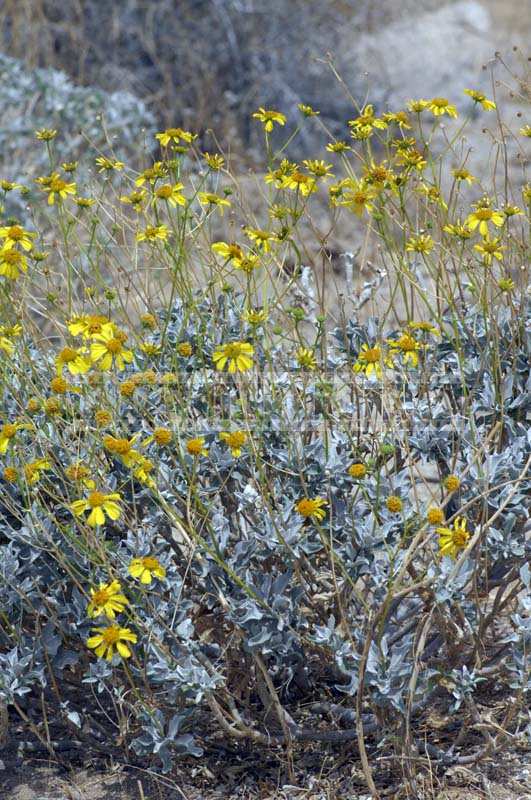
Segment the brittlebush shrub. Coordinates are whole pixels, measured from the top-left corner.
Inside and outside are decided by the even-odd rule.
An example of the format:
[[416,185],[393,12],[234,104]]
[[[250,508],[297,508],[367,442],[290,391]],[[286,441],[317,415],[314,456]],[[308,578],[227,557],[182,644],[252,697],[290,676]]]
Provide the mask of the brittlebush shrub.
[[[178,753],[200,756],[209,725],[239,739],[294,749],[299,741],[358,741],[370,785],[372,754],[427,754],[432,767],[491,756],[522,730],[529,642],[525,611],[529,581],[527,532],[529,368],[525,267],[528,250],[530,188],[516,176],[514,186],[503,168],[504,141],[514,135],[522,147],[530,128],[509,132],[491,99],[469,90],[460,110],[446,98],[411,101],[406,109],[377,115],[370,104],[354,111],[341,142],[322,129],[323,147],[313,160],[296,163],[284,159],[282,141],[295,142],[301,125],[319,124],[318,112],[305,105],[289,114],[261,107],[252,118],[265,135],[266,172],[255,176],[264,205],[260,216],[250,212],[222,153],[200,153],[194,134],[175,126],[156,135],[159,156],[140,173],[109,153],[94,152],[93,178],[82,182],[73,163],[56,163],[56,129],[40,129],[36,135],[49,157],[49,170],[26,188],[27,218],[2,220],[0,257],[2,397],[0,543],[0,693],[49,748],[43,718],[32,707],[32,696],[51,706],[46,726],[66,722],[73,736],[115,746],[116,730],[129,755],[148,763],[155,753],[167,770]],[[466,117],[474,107],[491,120],[500,151],[498,168],[487,188],[469,172],[460,137],[449,138],[442,121]],[[330,302],[326,276],[310,267],[306,255],[329,245],[313,219],[326,200],[335,230],[352,230],[362,255],[345,257],[350,277],[339,301]],[[433,744],[422,720],[435,703],[445,710],[455,745],[448,751]],[[494,684],[513,700],[483,720],[481,693]],[[5,176],[3,193],[22,190]]]

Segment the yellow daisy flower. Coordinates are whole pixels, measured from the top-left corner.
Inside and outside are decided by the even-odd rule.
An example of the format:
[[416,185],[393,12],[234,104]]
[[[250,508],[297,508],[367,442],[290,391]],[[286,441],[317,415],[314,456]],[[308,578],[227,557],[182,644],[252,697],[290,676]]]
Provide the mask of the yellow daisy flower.
[[100,627],[91,629],[96,633],[87,640],[87,645],[89,649],[93,649],[98,657],[106,658],[106,660],[111,661],[114,655],[116,650],[122,658],[129,658],[132,654],[130,648],[124,643],[127,642],[137,643],[137,636],[128,628],[123,628],[116,624],[106,627]]
[[178,183],[174,184],[164,184],[156,188],[154,192],[155,198],[161,200],[168,202],[171,206],[176,207],[177,205],[184,206],[186,203],[186,197],[179,191],[185,187],[182,183]]
[[222,215],[225,207],[230,207],[231,205],[230,201],[216,194],[208,192],[198,192],[198,198],[201,205],[206,206],[210,208],[218,207]]
[[476,204],[475,209],[467,218],[465,222],[466,226],[472,231],[479,227],[479,233],[483,236],[487,236],[489,229],[489,222],[500,228],[504,224],[505,218],[502,212],[496,210],[491,207],[489,198],[484,198]]
[[166,570],[155,557],[152,556],[136,557],[131,562],[128,569],[129,573],[132,577],[140,579],[140,583],[147,585],[151,583],[154,576],[163,580],[166,575]]
[[487,111],[496,109],[496,104],[494,101],[488,100],[484,94],[478,91],[470,89],[465,89],[463,92],[472,98],[475,104],[479,104]]
[[362,344],[361,349],[353,366],[353,371],[357,373],[362,372],[368,377],[374,376],[378,378],[382,378],[382,368],[386,366],[392,366],[392,359],[385,355],[381,347],[377,346],[371,347],[367,344]]
[[231,451],[232,456],[236,458],[241,456],[243,446],[247,441],[247,432],[240,430],[232,432],[220,432],[219,436],[220,440],[227,444]]
[[304,498],[298,501],[295,506],[296,510],[302,517],[317,520],[315,521],[320,522],[325,518],[326,514],[324,507],[328,504],[326,500],[318,496],[314,498]]
[[455,559],[459,551],[465,548],[470,538],[470,533],[467,529],[467,523],[465,518],[461,517],[457,517],[451,527],[440,527],[435,530],[439,536],[439,552],[441,556],[447,555]]
[[106,516],[113,520],[117,520],[121,515],[121,509],[119,504],[122,496],[118,493],[105,494],[96,490],[91,492],[86,498],[75,501],[70,504],[70,508],[76,516],[82,516],[84,512],[90,512],[86,521],[92,527],[105,524]]
[[86,372],[90,369],[90,362],[86,356],[86,350],[82,348],[77,349],[69,347],[64,347],[58,354],[55,359],[57,375],[61,376],[65,366],[72,375],[82,374]]
[[87,616],[93,618],[104,615],[113,620],[117,614],[121,613],[129,602],[127,598],[122,593],[121,585],[116,579],[108,583],[100,583],[98,589],[90,588],[90,600],[87,607]]
[[284,126],[286,122],[286,116],[278,111],[267,109],[260,107],[257,112],[252,113],[253,118],[258,120],[263,123],[266,132],[272,132],[275,123],[281,126]]
[[219,346],[214,352],[213,360],[217,370],[222,371],[227,365],[229,373],[240,372],[246,371],[252,367],[253,363],[252,357],[254,352],[253,346],[246,342],[234,342]]
[[156,226],[148,226],[136,235],[136,240],[139,242],[147,241],[148,242],[156,242],[157,240],[166,241],[170,234],[167,226],[163,224]]
[[404,332],[397,340],[387,340],[387,342],[391,347],[391,355],[400,354],[405,364],[409,364],[413,367],[417,367],[419,362],[418,352],[425,346],[408,333]]
[[436,116],[441,116],[445,114],[451,117],[456,118],[458,114],[456,107],[450,104],[449,99],[442,97],[436,97],[428,101],[428,109]]
[[208,455],[208,451],[205,445],[205,439],[202,437],[198,437],[190,439],[186,443],[186,449],[189,454],[195,457],[198,457],[204,455]]
[[102,326],[101,332],[93,336],[94,341],[90,351],[91,357],[98,365],[99,369],[106,371],[110,370],[114,364],[119,371],[125,370],[125,363],[133,362],[133,353],[124,347],[124,337],[118,336],[114,325],[110,323]]
[[11,245],[4,245],[0,251],[0,274],[11,280],[16,280],[19,276],[21,272],[28,272],[27,260],[23,253],[16,249]]
[[33,243],[32,239],[36,238],[37,233],[25,230],[21,225],[14,225],[6,227],[0,227],[0,238],[5,240],[3,247],[7,249],[17,245],[21,246],[24,250],[29,251],[33,248]]

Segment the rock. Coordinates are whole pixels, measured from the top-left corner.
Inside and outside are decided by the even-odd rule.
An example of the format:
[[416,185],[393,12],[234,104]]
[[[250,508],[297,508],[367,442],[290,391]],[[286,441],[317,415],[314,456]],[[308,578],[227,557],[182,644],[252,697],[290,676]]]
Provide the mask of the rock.
[[492,53],[493,46],[490,37],[490,15],[477,0],[464,0],[445,5],[437,10],[415,15],[408,15],[372,34],[365,34],[354,40],[349,35],[339,49],[341,55],[351,53],[350,60],[343,56],[343,77],[354,86],[358,84],[362,73],[367,73],[367,85],[371,101],[393,109],[398,109],[410,98],[444,96],[454,101],[463,98],[463,89],[469,87],[476,88],[487,80],[487,73],[482,77],[481,66]]

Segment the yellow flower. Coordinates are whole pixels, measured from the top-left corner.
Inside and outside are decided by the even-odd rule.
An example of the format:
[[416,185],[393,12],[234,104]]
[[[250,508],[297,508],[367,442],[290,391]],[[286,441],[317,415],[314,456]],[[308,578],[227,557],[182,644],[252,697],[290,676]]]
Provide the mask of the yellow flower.
[[65,366],[71,374],[74,375],[85,373],[90,369],[90,363],[86,356],[86,352],[83,348],[77,349],[66,347],[60,351],[55,360],[57,373],[59,377],[62,373]]
[[441,527],[436,529],[439,536],[439,552],[441,556],[449,556],[455,559],[459,551],[465,548],[470,537],[470,533],[467,529],[467,523],[465,518],[461,517],[457,517],[454,522],[452,527]]
[[186,203],[186,197],[179,191],[185,187],[182,183],[177,183],[173,185],[169,184],[164,184],[156,188],[154,194],[157,199],[167,201],[171,206],[176,207],[177,205],[184,206]]
[[0,429],[0,454],[5,454],[11,441],[19,430],[24,429],[30,429],[32,426],[28,423],[15,422],[17,423],[5,423]]
[[48,204],[53,205],[56,199],[62,200],[67,198],[70,195],[75,195],[76,191],[76,185],[73,181],[69,183],[62,179],[58,173],[52,173],[51,175],[41,179],[37,179],[42,186],[42,190],[48,193]]
[[102,326],[109,323],[109,319],[102,315],[82,315],[71,319],[68,323],[68,330],[73,336],[77,336],[81,334],[84,339],[90,338],[96,334],[101,333]]
[[472,232],[466,226],[459,222],[455,224],[448,224],[443,227],[443,231],[453,236],[455,236],[464,240],[471,238]]
[[52,416],[61,413],[61,405],[58,399],[54,397],[49,397],[51,398],[46,399],[43,406],[43,410],[47,415]]
[[501,278],[498,282],[498,286],[501,291],[505,293],[511,292],[515,287],[514,281],[510,278]]
[[100,167],[99,172],[101,173],[107,171],[121,171],[125,166],[124,162],[111,158],[100,156],[95,159],[96,164]]
[[235,269],[242,271],[248,275],[249,275],[256,269],[260,267],[260,261],[258,256],[254,254],[250,253],[240,258],[232,260],[232,264]]
[[346,142],[338,140],[338,141],[328,143],[325,148],[328,152],[337,153],[343,153],[352,149]]
[[406,331],[395,340],[387,340],[387,342],[391,347],[391,356],[400,353],[405,364],[410,364],[414,367],[418,366],[419,360],[418,353],[424,346],[408,333]]
[[169,235],[169,231],[167,226],[163,224],[156,226],[148,226],[136,235],[136,241],[141,242],[145,241],[154,242],[157,240],[166,241]]
[[318,116],[321,113],[318,111],[316,111],[309,105],[304,104],[300,102],[297,106],[298,110],[306,117]]
[[208,166],[214,171],[218,171],[223,168],[225,161],[221,155],[217,154],[211,154],[207,152],[203,153],[203,157]]
[[425,333],[429,333],[433,335],[440,336],[440,331],[430,323],[425,321],[421,321],[417,322],[412,321],[408,323],[408,327],[412,330],[419,330]]
[[430,235],[422,234],[417,236],[413,236],[409,238],[406,244],[406,251],[429,254],[433,248],[434,242]]
[[192,143],[197,136],[196,134],[186,131],[179,127],[172,127],[174,128],[169,128],[162,132],[155,134],[155,138],[159,141],[162,147],[166,147],[171,143],[178,145],[180,144],[181,140],[188,144]]
[[241,259],[244,255],[242,248],[236,243],[228,243],[221,241],[214,243],[211,247],[212,251],[218,254],[227,260]]
[[137,635],[132,632],[129,628],[123,628],[115,624],[107,627],[100,627],[92,629],[96,633],[87,640],[87,647],[94,650],[97,656],[105,659],[111,662],[116,650],[122,658],[129,658],[132,654],[130,649],[124,642],[137,643]]
[[220,345],[214,352],[213,359],[217,370],[222,370],[228,365],[228,373],[241,372],[246,371],[252,367],[253,363],[252,357],[254,353],[254,349],[251,344],[244,342],[233,342],[224,345]]
[[106,410],[102,409],[98,409],[95,413],[95,419],[97,427],[105,427],[110,424],[112,420],[112,416],[110,412]]
[[305,368],[311,370],[315,370],[317,367],[317,362],[313,351],[307,348],[302,348],[297,349],[299,350],[296,353],[296,359],[298,364],[301,368]]
[[285,115],[275,110],[270,110],[260,107],[257,112],[252,113],[253,118],[258,120],[263,123],[266,132],[272,132],[275,123],[281,126],[285,126],[286,119]]
[[296,510],[302,517],[317,520],[315,521],[320,522],[325,518],[326,512],[323,507],[327,505],[326,500],[318,496],[314,498],[304,498],[298,501],[295,506]]
[[328,164],[323,160],[312,159],[308,159],[303,161],[303,163],[311,174],[318,178],[325,178],[334,177],[331,171],[333,167],[332,164]]
[[270,243],[278,240],[275,234],[269,231],[250,227],[245,227],[244,232],[255,245],[260,250],[265,253],[269,252],[271,248]]
[[378,193],[375,187],[367,184],[364,180],[358,181],[354,179],[346,179],[341,187],[342,191],[339,204],[346,207],[353,212],[360,218],[364,211],[371,213],[374,207],[372,201],[376,197]]
[[430,102],[423,99],[417,99],[415,100],[411,100],[407,102],[407,107],[411,112],[420,114],[430,106]]
[[472,232],[479,226],[479,233],[483,236],[488,235],[488,225],[491,223],[500,228],[504,223],[504,215],[500,212],[490,207],[490,200],[484,197],[480,202],[476,204],[475,211],[468,215],[465,223]]
[[409,117],[405,111],[399,111],[397,112],[388,112],[383,114],[382,117],[383,121],[388,124],[394,124],[398,125],[402,129],[411,129],[411,126]]
[[409,169],[415,169],[419,172],[423,170],[427,163],[422,153],[420,153],[415,147],[407,147],[409,148],[401,149],[398,158],[398,163]]
[[224,207],[230,207],[231,205],[230,201],[225,198],[223,198],[216,194],[208,192],[198,192],[198,198],[201,205],[211,207],[217,207],[220,209],[220,213],[223,215]]
[[89,208],[96,203],[95,199],[76,196],[74,199],[79,208]]
[[177,345],[177,350],[180,356],[185,358],[189,358],[193,354],[193,350],[192,345],[188,342],[182,342]]
[[118,456],[124,465],[129,468],[137,462],[141,456],[134,448],[134,446],[140,435],[138,432],[129,439],[125,438],[117,438],[107,434],[103,439],[104,448],[114,455]]
[[457,491],[460,487],[461,483],[459,478],[455,474],[450,474],[445,478],[444,483],[445,488],[450,492]]
[[369,135],[373,127],[380,129],[384,129],[388,126],[385,121],[374,116],[374,109],[372,104],[367,104],[362,110],[360,114],[357,118],[348,121],[348,125],[356,131],[364,131],[364,129],[368,130]]
[[142,186],[146,181],[153,185],[159,178],[165,177],[167,173],[167,168],[163,161],[153,162],[153,165],[144,170],[135,181],[135,186]]
[[104,615],[111,619],[115,618],[116,614],[121,613],[125,608],[129,601],[122,593],[121,585],[116,579],[109,583],[100,583],[98,589],[90,588],[90,600],[87,607],[87,616],[93,618]]
[[90,513],[86,521],[92,527],[105,524],[106,516],[113,520],[117,520],[121,515],[120,501],[121,497],[119,493],[115,493],[105,494],[99,491],[92,491],[86,498],[75,501],[69,507],[76,516],[80,516],[85,512],[89,511]]
[[361,479],[365,477],[367,473],[367,467],[362,463],[357,462],[350,465],[348,469],[348,473],[352,478],[357,479]]
[[27,260],[23,253],[17,250],[11,245],[4,245],[0,251],[0,274],[11,280],[16,280],[19,276],[21,272],[27,272]]
[[445,517],[443,509],[434,506],[429,508],[428,508],[426,516],[427,520],[430,525],[439,525],[443,522]]
[[474,249],[482,254],[484,264],[491,265],[493,257],[500,261],[503,259],[503,255],[502,251],[506,248],[501,244],[501,237],[491,239],[487,234],[483,239],[481,243],[474,245]]
[[281,181],[281,188],[286,188],[300,192],[301,195],[306,196],[316,190],[316,179],[310,175],[308,175],[297,169],[285,176]]
[[102,325],[101,332],[93,337],[95,341],[91,346],[91,356],[94,362],[97,362],[100,369],[104,371],[110,370],[114,364],[120,372],[125,368],[125,363],[131,363],[133,360],[133,352],[124,348],[124,340],[122,336],[118,336],[112,323]]
[[240,430],[232,432],[221,432],[219,435],[220,440],[227,444],[231,451],[232,456],[236,458],[241,456],[242,450],[242,446],[247,442],[247,432]]
[[137,480],[150,488],[155,488],[156,484],[154,480],[150,475],[154,468],[153,462],[149,459],[141,455],[136,463],[134,464],[133,475]]
[[447,98],[442,97],[435,97],[428,102],[428,109],[436,116],[440,116],[446,114],[455,119],[458,115],[457,110],[455,106],[451,105]]
[[127,195],[120,196],[120,200],[122,203],[131,205],[137,212],[140,212],[145,201],[147,197],[147,192],[142,189],[139,191],[134,191]]
[[9,467],[5,467],[2,474],[3,480],[9,483],[16,483],[18,479],[18,472],[16,468],[8,466]]
[[39,481],[41,477],[41,472],[53,469],[52,465],[50,461],[46,459],[37,459],[36,461],[28,463],[24,467],[24,473],[26,481],[31,485]]
[[152,313],[146,312],[140,316],[140,320],[143,327],[154,329],[157,323],[156,317]]
[[522,215],[523,211],[519,207],[510,205],[505,205],[501,210],[506,217],[511,217],[517,215]]
[[496,110],[496,103],[490,100],[488,100],[484,94],[475,90],[465,89],[463,92],[472,98],[475,104],[480,104],[484,110]]
[[207,455],[208,451],[205,446],[205,439],[201,437],[197,437],[191,439],[186,442],[186,449],[189,454],[195,457],[198,457],[202,455]]
[[6,240],[3,246],[7,249],[17,245],[21,246],[24,250],[29,251],[33,248],[33,244],[32,240],[38,235],[34,232],[28,231],[19,225],[13,225],[8,227],[0,227],[0,238]]
[[398,513],[403,509],[403,504],[401,498],[395,495],[392,495],[387,498],[386,505],[387,509],[392,513]]
[[378,378],[382,378],[382,367],[392,365],[392,360],[387,356],[383,352],[379,346],[371,347],[367,344],[362,344],[361,349],[353,366],[353,371],[357,373],[362,372],[368,377],[374,375]]
[[48,129],[45,128],[35,131],[35,135],[38,140],[45,141],[51,141],[56,137],[57,133],[57,129]]
[[63,162],[61,165],[63,170],[68,173],[73,173],[71,172],[77,171],[76,170],[78,166],[78,162],[77,161],[74,161],[70,162]]
[[64,394],[68,392],[74,392],[76,393],[80,391],[79,387],[74,386],[68,383],[64,378],[60,376],[55,376],[50,382],[50,389],[52,393],[57,394]]
[[153,357],[159,355],[161,351],[161,345],[153,342],[145,342],[140,345],[139,349],[147,356]]
[[527,138],[531,138],[531,125],[526,125],[521,128],[520,129],[519,131],[521,135]]
[[147,556],[134,558],[129,565],[129,574],[135,578],[139,578],[141,583],[147,585],[152,582],[154,576],[161,579],[164,579],[166,575],[166,570],[155,557]]
[[264,309],[246,309],[242,314],[242,318],[251,325],[256,326],[262,325],[268,318],[268,312]]
[[80,462],[76,462],[66,467],[65,472],[66,477],[73,482],[80,483],[88,489],[91,490],[95,488],[95,482],[89,478],[89,468]]
[[0,182],[0,188],[6,193],[7,193],[16,189],[23,189],[22,185],[2,179]]
[[458,168],[452,170],[452,174],[457,181],[466,181],[470,186],[476,179],[469,171],[464,168]]

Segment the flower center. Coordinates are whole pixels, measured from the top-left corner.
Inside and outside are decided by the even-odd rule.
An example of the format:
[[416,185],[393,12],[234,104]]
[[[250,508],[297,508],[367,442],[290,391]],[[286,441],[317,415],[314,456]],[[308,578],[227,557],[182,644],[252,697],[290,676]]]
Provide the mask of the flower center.
[[24,236],[24,229],[20,226],[13,226],[8,229],[7,233],[7,237],[15,241],[21,240]]
[[111,597],[111,592],[107,589],[100,589],[93,594],[92,599],[92,603],[96,606],[103,606],[108,602]]
[[118,626],[111,626],[103,630],[101,634],[104,641],[107,645],[114,644],[120,639],[120,630]]
[[122,342],[117,338],[111,338],[106,344],[107,351],[113,354],[119,353],[122,349]]
[[91,508],[101,507],[105,501],[105,496],[102,492],[98,491],[94,491],[90,493],[87,499],[88,503]]
[[368,363],[375,363],[380,361],[381,357],[381,351],[379,347],[369,348],[364,352],[360,354],[359,358],[364,361]]

